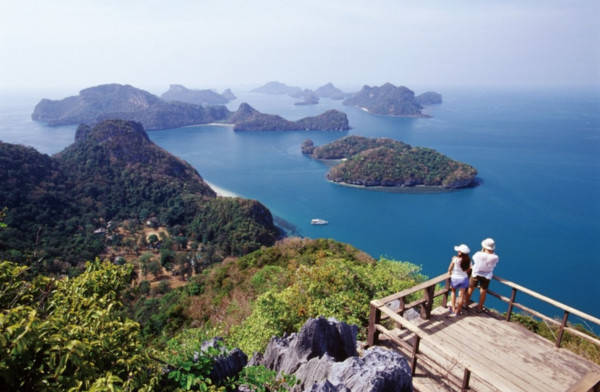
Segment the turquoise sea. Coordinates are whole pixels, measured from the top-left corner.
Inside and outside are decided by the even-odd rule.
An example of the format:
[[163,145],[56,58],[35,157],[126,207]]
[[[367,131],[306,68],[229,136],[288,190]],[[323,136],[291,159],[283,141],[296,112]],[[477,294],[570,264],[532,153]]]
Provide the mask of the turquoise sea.
[[[334,108],[347,112],[352,129],[347,132],[278,132],[234,133],[231,128],[220,126],[198,126],[150,132],[151,139],[170,152],[190,162],[207,181],[242,196],[259,200],[277,216],[294,225],[299,236],[325,237],[347,242],[373,255],[414,262],[422,267],[425,274],[433,277],[446,271],[454,245],[464,242],[476,251],[482,239],[489,236],[496,240],[500,262],[496,270],[497,274],[593,315],[600,316],[600,136],[600,90],[439,89],[444,97],[444,104],[426,108],[432,119],[412,119],[374,116],[325,98],[315,106],[293,106],[293,98],[239,92],[233,89],[240,98],[229,105],[233,110],[244,100],[261,111],[295,119]],[[413,145],[433,148],[455,159],[469,163],[478,169],[482,184],[476,188],[440,193],[409,193],[379,192],[340,186],[326,181],[327,166],[302,155],[299,146],[307,137],[321,145],[349,134],[397,139]],[[52,128],[31,121],[29,116],[36,102],[43,97],[59,99],[66,95],[30,94],[0,96],[0,139],[6,142],[30,145],[45,153],[58,152],[73,141],[75,126]],[[560,316],[561,312],[547,305],[517,297],[548,314]],[[312,217],[329,220],[328,226],[310,226]]]

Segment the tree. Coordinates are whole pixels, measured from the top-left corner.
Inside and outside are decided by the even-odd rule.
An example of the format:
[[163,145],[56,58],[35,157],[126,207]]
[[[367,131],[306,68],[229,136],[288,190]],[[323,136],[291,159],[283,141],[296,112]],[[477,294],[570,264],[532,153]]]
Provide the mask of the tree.
[[0,263],[0,375],[0,384],[8,390],[33,391],[88,390],[149,390],[153,383],[152,378],[159,369],[144,353],[139,324],[124,317],[120,293],[127,287],[131,271],[131,265],[117,266],[110,263],[97,261],[87,264],[84,272],[76,278],[58,280],[38,275],[30,281],[26,279],[28,269],[9,262]]

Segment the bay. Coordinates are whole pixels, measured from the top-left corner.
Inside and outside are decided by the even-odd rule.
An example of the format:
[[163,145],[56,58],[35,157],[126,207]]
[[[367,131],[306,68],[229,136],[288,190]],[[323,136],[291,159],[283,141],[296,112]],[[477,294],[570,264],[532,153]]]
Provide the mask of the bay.
[[[259,200],[278,216],[295,226],[302,236],[331,238],[351,244],[374,256],[410,261],[422,266],[424,274],[435,276],[446,271],[455,244],[466,243],[475,251],[484,237],[494,237],[500,261],[496,274],[596,316],[600,314],[600,259],[596,245],[600,239],[600,92],[591,90],[543,89],[535,90],[513,89],[499,90],[454,88],[442,91],[445,103],[426,108],[432,119],[412,119],[375,116],[326,98],[314,106],[293,106],[293,98],[236,92],[240,98],[229,105],[232,110],[245,101],[261,111],[296,119],[333,108],[347,112],[352,129],[347,132],[233,132],[231,128],[219,126],[197,126],[149,132],[151,139],[170,152],[190,162],[207,181],[238,195]],[[393,138],[417,146],[425,146],[477,167],[482,184],[475,188],[439,193],[412,193],[380,192],[341,186],[326,181],[327,165],[301,155],[300,144],[309,137],[318,145],[346,135]],[[72,142],[75,126],[52,128],[30,121],[29,116],[40,96],[30,95],[17,97],[4,95],[0,98],[0,140],[30,145],[45,153],[56,153]],[[553,315],[561,314],[555,309],[534,302],[534,307]],[[312,217],[330,221],[326,226],[310,226]]]

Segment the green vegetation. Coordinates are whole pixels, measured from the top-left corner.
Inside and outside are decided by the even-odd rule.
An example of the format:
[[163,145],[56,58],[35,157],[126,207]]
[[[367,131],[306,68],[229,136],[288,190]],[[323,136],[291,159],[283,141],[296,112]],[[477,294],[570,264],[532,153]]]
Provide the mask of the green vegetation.
[[451,159],[431,149],[413,146],[391,139],[372,139],[356,136],[350,136],[338,140],[326,145],[313,148],[312,157],[319,159],[346,159],[331,169],[326,177],[335,182],[366,186],[413,186],[420,185],[444,188],[460,188],[474,185],[477,172],[472,166]]
[[[107,246],[124,246],[132,249],[137,241],[134,236],[149,219],[167,228],[174,238],[173,243],[162,246],[180,251],[186,250],[188,239],[196,241],[213,263],[228,255],[241,255],[265,245],[271,245],[279,235],[269,211],[258,202],[236,198],[224,200],[217,199],[214,193],[191,166],[153,144],[138,123],[113,120],[101,123],[92,129],[83,125],[78,129],[75,143],[53,158],[31,149],[0,142],[0,189],[0,206],[7,207],[5,220],[6,228],[0,232],[0,257],[30,265],[37,270],[55,273],[66,273],[82,260],[91,259],[103,253]],[[149,245],[157,246],[158,238],[152,237]],[[119,229],[120,225],[125,226],[129,236]],[[140,246],[144,248],[145,236]]]
[[425,116],[421,112],[422,107],[416,99],[413,91],[403,86],[395,86],[390,83],[385,83],[384,85],[371,87],[365,86],[357,93],[343,101],[343,105],[349,105],[367,109],[370,113],[383,115],[404,116],[421,117]]

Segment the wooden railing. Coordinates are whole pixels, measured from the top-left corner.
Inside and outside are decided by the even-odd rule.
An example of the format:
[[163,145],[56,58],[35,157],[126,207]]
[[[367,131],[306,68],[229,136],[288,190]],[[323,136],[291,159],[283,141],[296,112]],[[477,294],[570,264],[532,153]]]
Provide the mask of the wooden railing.
[[[450,284],[449,274],[445,273],[413,287],[380,299],[370,301],[370,311],[367,344],[371,346],[378,344],[380,334],[384,334],[389,339],[411,353],[410,361],[412,375],[415,374],[418,359],[421,355],[419,348],[421,341],[428,342],[433,350],[444,360],[460,364],[464,369],[462,380],[459,380],[461,390],[466,391],[469,387],[471,372],[482,375],[486,374],[486,369],[481,367],[479,363],[466,356],[457,355],[457,353],[448,351],[417,326],[403,316],[406,311],[413,308],[419,308],[421,319],[429,320],[435,297],[442,296],[441,306],[446,307]],[[513,308],[518,308],[534,316],[559,326],[559,331],[555,345],[560,348],[563,332],[567,331],[600,346],[600,340],[588,335],[568,326],[567,321],[570,313],[600,326],[600,319],[587,314],[519,285],[499,277],[493,277],[497,281],[511,288],[512,292],[510,299],[488,289],[489,294],[509,304],[505,320],[510,321]],[[529,308],[515,301],[517,292],[521,292],[550,304],[564,311],[562,322],[553,319],[539,312]],[[398,337],[381,323],[384,319],[390,319],[400,328],[405,328],[414,334],[414,339],[412,345]],[[510,385],[503,385],[503,379],[496,379],[494,385],[504,390],[511,390]],[[407,303],[408,299],[419,292],[423,292],[423,297]],[[399,301],[397,310],[392,309],[389,304],[395,301]],[[428,356],[427,360],[440,365],[432,358]],[[445,287],[438,287],[444,281]],[[593,388],[599,388],[597,383]]]
[[[600,326],[600,319],[590,315],[552,299],[534,291],[502,278],[495,276],[492,278],[511,289],[511,297],[509,298],[488,289],[488,293],[504,302],[508,303],[508,308],[506,314],[506,320],[510,321],[513,308],[515,307],[534,316],[559,327],[558,333],[555,343],[556,347],[560,347],[565,330],[600,347],[600,340],[571,327],[567,325],[569,315],[576,316]],[[563,311],[562,321],[558,321],[537,311],[515,301],[518,291],[558,308]]]

